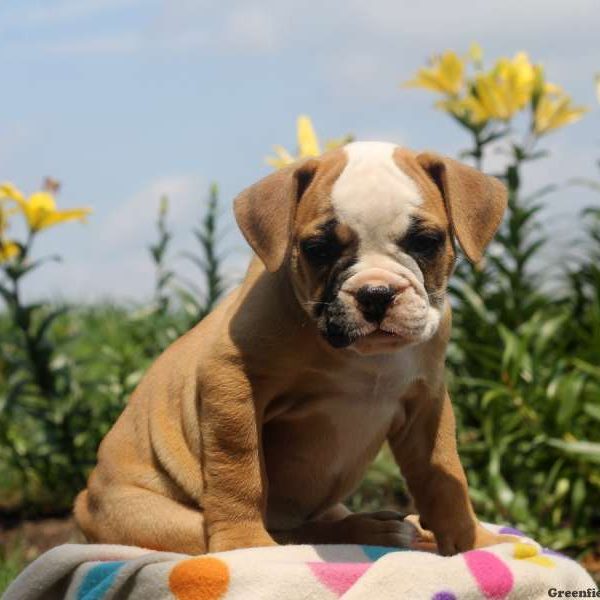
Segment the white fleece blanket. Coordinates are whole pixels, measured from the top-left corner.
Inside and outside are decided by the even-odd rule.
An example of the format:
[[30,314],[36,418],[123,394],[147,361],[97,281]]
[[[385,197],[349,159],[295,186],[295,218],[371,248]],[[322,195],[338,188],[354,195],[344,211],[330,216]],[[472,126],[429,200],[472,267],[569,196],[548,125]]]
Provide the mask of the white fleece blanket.
[[[464,599],[538,599],[553,597],[595,597],[597,587],[585,570],[573,560],[543,548],[524,536],[520,542],[502,544],[450,557],[442,557],[430,552],[355,545],[287,546],[245,549],[195,557],[124,546],[67,544],[50,550],[26,568],[5,593],[4,600],[155,600],[208,600],[369,599],[451,600]],[[513,529],[490,526],[493,530],[517,534]]]

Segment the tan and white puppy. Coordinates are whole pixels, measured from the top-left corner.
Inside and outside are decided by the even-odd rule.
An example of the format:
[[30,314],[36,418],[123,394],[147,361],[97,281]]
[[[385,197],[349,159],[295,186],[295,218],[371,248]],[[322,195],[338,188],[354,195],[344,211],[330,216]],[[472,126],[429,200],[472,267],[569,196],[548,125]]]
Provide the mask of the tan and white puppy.
[[501,183],[451,159],[428,153],[417,154],[388,143],[356,143],[280,170],[242,192],[234,204],[237,222],[256,255],[241,286],[228,295],[216,310],[164,352],[142,380],[120,418],[99,447],[98,464],[75,505],[76,520],[90,541],[128,544],[178,552],[199,553],[283,542],[403,545],[405,526],[396,513],[350,514],[343,504],[384,442],[388,441],[424,522],[433,532],[441,553],[450,554],[501,540],[479,526],[469,500],[466,478],[458,458],[453,413],[444,382],[445,351],[452,319],[445,288],[455,261],[455,238],[470,261],[479,262],[505,211],[506,193]]

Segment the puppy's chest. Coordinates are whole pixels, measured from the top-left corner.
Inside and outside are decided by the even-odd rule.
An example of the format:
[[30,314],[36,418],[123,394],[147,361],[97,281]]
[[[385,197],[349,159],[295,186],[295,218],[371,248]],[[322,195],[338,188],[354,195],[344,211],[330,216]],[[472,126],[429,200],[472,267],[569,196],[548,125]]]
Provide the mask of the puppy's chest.
[[[406,382],[397,377],[386,375],[355,376],[351,373],[337,374],[306,374],[303,378],[303,383],[276,400],[268,411],[266,421],[274,429],[280,427],[298,430],[314,441],[324,429],[335,430],[335,438],[350,438],[355,431],[377,431],[382,428],[387,428],[401,405],[401,398],[408,386]],[[356,438],[350,442],[353,447],[357,447]]]
[[392,423],[402,417],[401,393],[404,385],[398,379],[382,376],[359,378],[348,375],[344,378],[319,376],[306,380],[305,385],[279,400],[281,412],[266,423],[263,432],[263,443],[269,486],[268,518],[271,527],[292,527],[347,496],[359,483],[366,469],[385,440]]

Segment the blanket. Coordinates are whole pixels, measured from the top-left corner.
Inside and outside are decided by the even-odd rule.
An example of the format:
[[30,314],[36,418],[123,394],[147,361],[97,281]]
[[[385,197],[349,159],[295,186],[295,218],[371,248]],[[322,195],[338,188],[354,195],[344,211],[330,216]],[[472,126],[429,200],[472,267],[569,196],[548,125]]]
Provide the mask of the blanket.
[[[286,546],[244,549],[193,557],[126,546],[66,544],[48,551],[27,567],[5,592],[4,600],[168,600],[369,599],[453,600],[464,599],[532,599],[554,597],[596,597],[596,587],[592,579],[578,563],[558,553],[542,548],[532,540],[523,536],[514,543],[506,543],[449,557],[443,557],[431,552],[371,546],[344,545]],[[490,526],[493,530],[522,536],[515,529]]]

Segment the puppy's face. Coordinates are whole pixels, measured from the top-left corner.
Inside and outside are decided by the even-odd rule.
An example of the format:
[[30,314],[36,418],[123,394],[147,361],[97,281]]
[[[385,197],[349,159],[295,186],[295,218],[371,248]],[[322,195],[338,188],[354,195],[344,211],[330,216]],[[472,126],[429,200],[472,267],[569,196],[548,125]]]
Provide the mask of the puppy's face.
[[299,204],[294,224],[290,257],[293,284],[300,302],[311,317],[326,340],[334,347],[351,347],[361,353],[385,352],[428,340],[437,331],[446,297],[446,284],[454,262],[454,253],[448,219],[443,202],[435,186],[420,168],[413,157],[390,144],[358,143],[347,146],[336,158],[342,162],[340,174],[333,182],[320,180],[318,173]]
[[241,230],[269,271],[276,271],[286,265],[298,300],[326,340],[336,348],[350,347],[360,353],[380,353],[427,341],[437,332],[446,301],[446,285],[455,260],[453,237],[457,239],[468,258],[477,263],[500,222],[506,205],[506,193],[500,182],[460,163],[434,154],[416,154],[388,143],[364,142],[354,143],[315,159],[291,166],[264,179],[241,194],[236,201],[236,216]]

